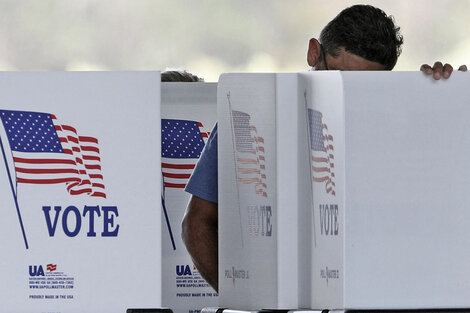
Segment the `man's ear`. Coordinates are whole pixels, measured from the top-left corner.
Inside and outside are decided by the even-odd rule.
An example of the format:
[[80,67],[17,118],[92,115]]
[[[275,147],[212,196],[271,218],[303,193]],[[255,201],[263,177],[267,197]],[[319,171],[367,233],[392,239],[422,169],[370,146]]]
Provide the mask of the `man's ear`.
[[320,59],[321,52],[321,48],[320,44],[318,40],[314,38],[311,38],[309,42],[309,46],[307,54],[307,61],[309,65],[309,66],[314,67],[316,66]]

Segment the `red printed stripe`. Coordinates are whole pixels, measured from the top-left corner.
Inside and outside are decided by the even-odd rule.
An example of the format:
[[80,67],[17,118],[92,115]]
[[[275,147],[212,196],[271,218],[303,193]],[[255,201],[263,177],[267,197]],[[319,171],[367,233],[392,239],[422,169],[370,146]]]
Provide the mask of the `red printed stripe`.
[[55,159],[29,159],[14,157],[14,161],[17,162],[21,163],[34,164],[71,164],[75,165],[75,163],[73,160]]
[[96,161],[100,162],[101,161],[100,157],[95,156],[91,156],[85,155],[83,157],[84,160]]
[[32,174],[52,174],[50,173],[57,174],[67,173],[78,174],[79,172],[80,171],[73,169],[29,169],[16,167],[16,171],[18,172]]
[[190,175],[191,174],[181,174],[169,173],[163,172],[163,176],[166,177],[171,178],[188,179],[189,179]]
[[178,164],[162,163],[162,168],[177,169],[192,169],[196,166],[193,164]]
[[105,194],[101,192],[95,192],[90,195],[92,196],[106,198],[106,194]]
[[92,137],[83,136],[79,136],[79,140],[82,142],[90,142],[98,144],[98,140],[96,138]]
[[69,193],[72,195],[78,195],[86,193],[91,193],[92,191],[92,189],[90,188],[84,188],[86,189],[76,190],[69,190]]
[[99,149],[95,147],[91,146],[80,146],[83,151],[89,151],[99,153]]
[[70,136],[67,136],[67,138],[68,140],[77,144],[79,143],[79,142],[78,138]]
[[101,170],[101,166],[99,165],[89,165],[85,164],[85,168],[87,169],[96,170]]
[[165,183],[165,187],[170,188],[185,188],[186,184],[178,184],[165,182],[164,185]]
[[89,174],[89,177],[92,179],[103,179],[103,176],[100,174]]
[[80,179],[78,178],[70,178],[50,179],[33,179],[17,178],[18,183],[22,183],[41,184],[51,184],[64,183],[76,181],[80,181]]
[[66,125],[61,125],[62,129],[65,130],[70,131],[74,133],[77,133],[76,129],[70,126]]

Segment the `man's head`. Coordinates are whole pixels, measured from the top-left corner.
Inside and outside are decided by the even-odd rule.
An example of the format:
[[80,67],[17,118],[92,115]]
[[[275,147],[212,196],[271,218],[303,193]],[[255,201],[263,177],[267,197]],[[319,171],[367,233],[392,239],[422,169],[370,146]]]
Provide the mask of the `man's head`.
[[369,5],[356,5],[343,10],[322,30],[320,37],[320,42],[313,38],[310,40],[307,58],[309,65],[317,69],[346,70],[392,70],[396,63],[401,51],[401,46],[403,43],[403,38],[399,32],[400,28],[395,25],[394,20],[392,16],[388,16],[381,10]]
[[191,73],[187,72],[184,70],[167,70],[161,73],[161,81],[164,82],[204,82],[204,79],[201,78]]

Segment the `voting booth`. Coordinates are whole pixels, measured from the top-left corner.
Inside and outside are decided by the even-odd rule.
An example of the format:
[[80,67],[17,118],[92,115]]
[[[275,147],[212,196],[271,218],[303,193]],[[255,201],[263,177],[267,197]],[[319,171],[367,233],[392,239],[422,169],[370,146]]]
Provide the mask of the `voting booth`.
[[153,308],[161,306],[161,253],[160,204],[160,74],[156,72],[1,72],[0,77],[0,139],[2,154],[0,165],[0,197],[2,201],[2,216],[0,220],[2,256],[1,263],[2,291],[0,297],[3,312],[94,312],[99,313],[124,312],[129,308]]
[[470,289],[469,253],[470,237],[468,204],[470,200],[470,165],[468,161],[470,125],[467,118],[470,77],[464,73],[453,73],[452,79],[436,81],[420,72],[344,72],[330,71],[292,74],[228,74],[220,77],[218,93],[219,150],[219,248],[220,306],[246,310],[303,308],[337,310],[445,309],[470,307],[466,291]]
[[217,103],[217,83],[187,82],[166,82],[161,84],[162,152],[162,172],[164,185],[163,198],[161,238],[162,238],[162,281],[164,285],[162,292],[162,305],[170,308],[177,313],[197,313],[205,307],[214,307],[218,305],[218,296],[214,289],[203,279],[194,265],[181,239],[181,224],[190,196],[184,189],[216,121]]
[[300,74],[301,89],[306,90],[312,155],[314,225],[316,241],[313,245],[312,306],[330,309],[420,309],[470,308],[470,301],[465,292],[470,289],[469,253],[467,247],[470,243],[469,210],[470,164],[467,157],[470,152],[470,125],[467,117],[470,109],[468,105],[470,76],[456,72],[449,80],[435,81],[421,73],[393,72],[335,72],[326,74],[312,73]]
[[264,308],[292,308],[309,307],[310,261],[310,250],[303,248],[309,246],[310,221],[308,217],[311,200],[307,197],[311,192],[307,140],[307,132],[304,102],[300,101],[298,89],[297,74],[225,74],[220,77],[218,88],[219,154],[219,284],[220,307],[253,310]]

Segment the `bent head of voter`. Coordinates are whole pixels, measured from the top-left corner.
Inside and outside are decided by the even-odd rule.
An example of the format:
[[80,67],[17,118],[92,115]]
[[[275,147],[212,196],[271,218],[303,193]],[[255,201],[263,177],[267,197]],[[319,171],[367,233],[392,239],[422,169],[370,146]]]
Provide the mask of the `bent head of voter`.
[[369,5],[356,5],[342,10],[322,31],[319,40],[314,38],[310,39],[307,57],[307,63],[316,70],[392,70],[396,63],[403,43],[403,38],[400,34],[400,28],[395,25],[393,17],[388,15],[382,10]]
[[161,73],[161,81],[164,82],[204,82],[204,79],[197,76],[185,70],[168,69]]

